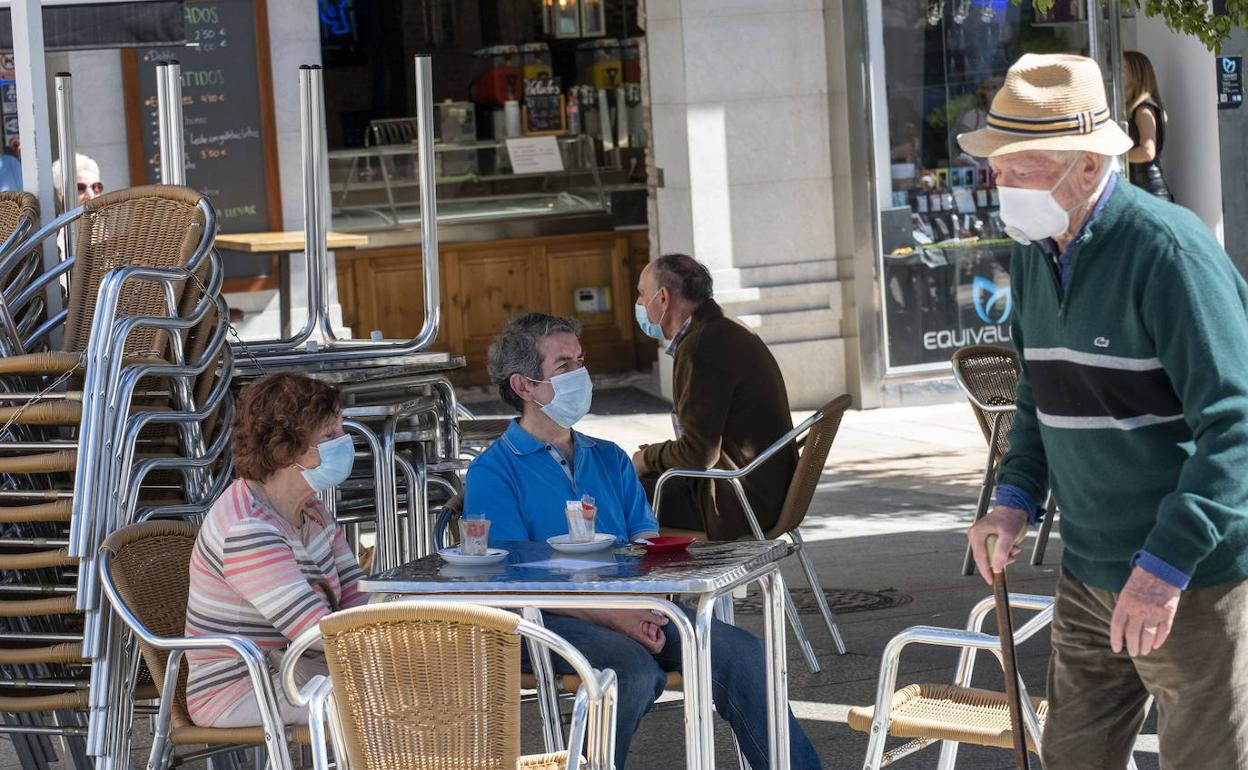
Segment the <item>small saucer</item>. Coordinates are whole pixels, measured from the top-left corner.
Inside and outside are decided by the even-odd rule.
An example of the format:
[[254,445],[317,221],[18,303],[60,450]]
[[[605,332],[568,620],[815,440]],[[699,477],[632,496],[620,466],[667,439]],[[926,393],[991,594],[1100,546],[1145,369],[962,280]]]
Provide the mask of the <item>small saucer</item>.
[[438,552],[441,557],[450,564],[461,566],[479,566],[495,564],[503,561],[508,555],[509,551],[499,548],[488,548],[486,555],[463,555],[458,547],[442,549]]
[[586,542],[572,542],[569,535],[559,535],[547,539],[547,543],[558,552],[574,554],[593,552],[612,546],[615,542],[615,536],[604,533],[596,533],[593,540]]

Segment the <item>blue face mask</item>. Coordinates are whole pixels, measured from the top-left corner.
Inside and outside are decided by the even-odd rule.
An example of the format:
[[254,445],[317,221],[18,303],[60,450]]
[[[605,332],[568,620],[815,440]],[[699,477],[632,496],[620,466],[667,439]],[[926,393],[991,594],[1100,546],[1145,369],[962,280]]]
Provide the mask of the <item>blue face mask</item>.
[[586,368],[582,366],[577,369],[554,377],[549,380],[529,380],[536,383],[550,382],[554,391],[554,396],[550,402],[544,405],[538,403],[543,413],[561,427],[570,429],[588,413],[592,402],[592,382]]
[[351,436],[345,434],[336,438],[325,441],[316,446],[320,457],[320,464],[313,468],[304,468],[300,466],[303,477],[314,492],[319,493],[339,485],[349,477],[354,463],[354,448]]
[[656,340],[662,341],[664,336],[661,324],[666,312],[665,310],[658,322],[651,322],[648,317],[647,307],[653,299],[658,296],[658,289],[652,297],[643,304],[634,306],[635,310],[635,318],[640,328],[645,335]]

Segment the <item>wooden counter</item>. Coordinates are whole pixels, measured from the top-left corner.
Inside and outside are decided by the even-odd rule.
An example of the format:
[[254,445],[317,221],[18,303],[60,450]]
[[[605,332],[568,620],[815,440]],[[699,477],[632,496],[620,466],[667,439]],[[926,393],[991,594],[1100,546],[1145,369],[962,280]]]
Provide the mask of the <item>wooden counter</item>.
[[[302,231],[287,231],[283,232],[270,232],[219,234],[214,238],[217,249],[251,253],[281,253],[302,252],[304,248],[304,235]],[[327,235],[327,248],[331,250],[364,248],[369,244],[369,238],[365,235],[351,234],[331,231]]]
[[[635,281],[650,257],[647,233],[642,230],[440,245],[442,318],[438,339],[432,348],[466,356],[467,366],[451,375],[460,384],[487,384],[486,350],[507,319],[525,312],[536,311],[577,318],[583,326],[582,343],[590,369],[599,373],[647,368],[657,355],[656,344],[640,333],[634,320]],[[357,337],[367,337],[372,330],[380,330],[387,339],[409,339],[418,332],[423,316],[422,264],[419,246],[337,252],[336,258],[339,295],[345,321]],[[575,313],[574,290],[606,286],[609,307],[605,312]]]

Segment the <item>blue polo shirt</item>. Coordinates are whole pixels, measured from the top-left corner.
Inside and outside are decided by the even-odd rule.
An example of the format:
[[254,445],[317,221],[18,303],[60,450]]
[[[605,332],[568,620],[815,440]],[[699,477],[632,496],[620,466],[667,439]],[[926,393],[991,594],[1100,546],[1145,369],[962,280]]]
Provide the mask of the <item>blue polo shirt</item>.
[[597,504],[596,531],[613,535],[624,542],[643,532],[657,532],[659,526],[629,457],[618,445],[573,431],[574,461],[570,470],[558,448],[535,439],[514,419],[504,434],[469,466],[466,481],[464,515],[483,514],[491,521],[490,540],[542,541],[568,532],[564,502],[591,495]]

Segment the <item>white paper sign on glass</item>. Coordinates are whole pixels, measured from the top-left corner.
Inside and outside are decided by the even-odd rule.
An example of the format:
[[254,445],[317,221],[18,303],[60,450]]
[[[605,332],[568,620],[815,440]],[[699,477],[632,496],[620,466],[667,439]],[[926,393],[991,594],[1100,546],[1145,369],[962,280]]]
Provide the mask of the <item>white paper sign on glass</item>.
[[507,139],[506,143],[513,173],[518,174],[547,173],[564,171],[564,167],[557,139],[553,135],[529,138]]

